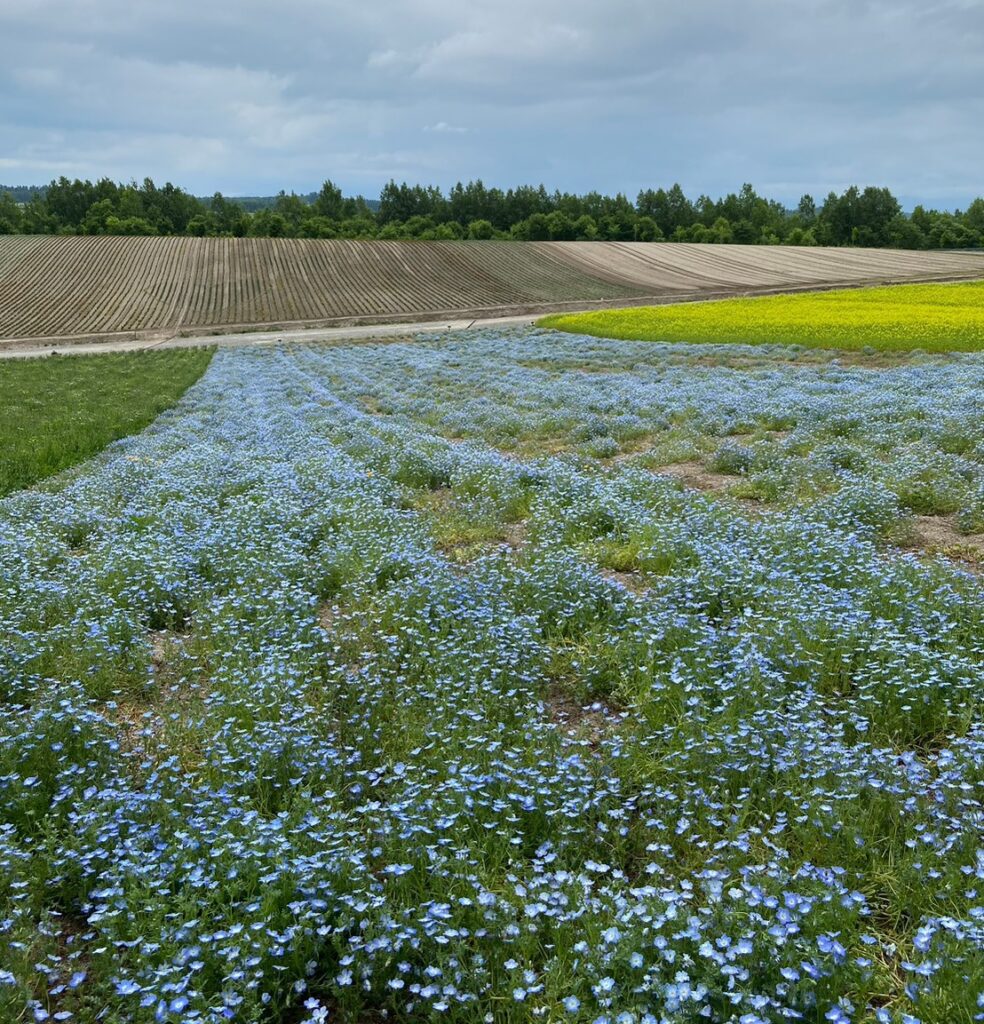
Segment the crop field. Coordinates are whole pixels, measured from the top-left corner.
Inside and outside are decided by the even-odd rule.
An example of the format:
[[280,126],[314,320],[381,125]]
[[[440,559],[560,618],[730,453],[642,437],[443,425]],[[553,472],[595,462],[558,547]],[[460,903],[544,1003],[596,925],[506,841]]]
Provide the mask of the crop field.
[[984,355],[897,354],[853,362],[819,350],[629,342],[519,329],[386,345],[221,350],[174,408],[67,475],[0,501],[0,687],[0,1019],[183,1024],[420,1021],[600,1024],[971,1024],[984,1014],[984,725],[984,580],[960,543],[935,556],[920,533],[931,519],[971,546],[984,530]]
[[768,344],[774,343],[853,350],[866,349],[894,351],[918,348],[929,351],[984,351],[984,281],[964,284],[915,285],[741,299],[695,304],[600,311],[549,316],[541,319],[542,326],[602,337],[672,342]]
[[411,242],[217,238],[54,236],[0,236],[0,340],[161,333],[266,325],[315,324],[354,318],[412,317],[427,319],[453,314],[490,315],[497,312],[544,311],[563,303],[616,302],[620,300],[915,280],[984,277],[984,253],[916,252],[756,246],[583,242]]
[[107,354],[89,358],[39,359],[0,362],[0,496],[24,487],[88,458],[112,441],[143,428],[177,399],[206,369],[212,352],[202,349],[129,354]]

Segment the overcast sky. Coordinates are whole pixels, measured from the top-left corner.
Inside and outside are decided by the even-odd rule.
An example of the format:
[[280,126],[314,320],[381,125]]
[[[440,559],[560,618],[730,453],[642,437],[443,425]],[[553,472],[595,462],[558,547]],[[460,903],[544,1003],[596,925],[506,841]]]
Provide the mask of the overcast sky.
[[0,0],[0,183],[43,183],[57,175],[170,180],[197,193],[268,194],[281,189],[310,192],[329,176],[347,192],[374,196],[389,178],[440,184],[476,178],[501,186],[526,182],[579,191],[627,192],[679,181],[689,194],[721,194],[749,181],[765,194],[789,201],[856,183],[888,185],[905,201],[952,207],[984,192],[984,0],[361,0],[196,0]]

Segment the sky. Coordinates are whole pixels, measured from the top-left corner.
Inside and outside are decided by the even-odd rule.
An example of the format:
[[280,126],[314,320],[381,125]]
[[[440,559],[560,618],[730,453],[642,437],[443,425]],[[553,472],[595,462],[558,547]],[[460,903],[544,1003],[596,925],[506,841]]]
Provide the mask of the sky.
[[546,184],[550,190],[624,192],[680,182],[689,195],[721,195],[751,181],[761,193],[793,204],[805,191],[820,197],[854,183],[888,186],[908,207],[917,202],[953,209],[984,191],[984,0],[406,0],[277,0],[0,0],[0,183],[41,184],[56,176],[171,181],[198,194],[248,195],[314,191],[329,177],[347,193],[375,197],[388,179],[448,186],[480,177],[487,185]]

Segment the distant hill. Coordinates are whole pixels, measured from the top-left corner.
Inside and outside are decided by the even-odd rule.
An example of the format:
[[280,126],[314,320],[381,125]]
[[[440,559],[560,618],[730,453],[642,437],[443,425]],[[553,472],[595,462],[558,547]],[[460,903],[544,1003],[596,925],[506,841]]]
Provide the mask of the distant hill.
[[37,195],[43,196],[47,191],[47,186],[39,186],[25,185],[13,186],[0,184],[0,194],[7,192],[11,194],[15,202],[23,204],[28,202]]
[[[224,198],[240,206],[245,210],[250,213],[273,208],[277,200],[278,196],[235,196],[225,195]],[[309,205],[317,198],[318,192],[313,192],[299,196],[300,200]],[[212,196],[198,196],[198,200],[208,204]]]
[[[224,196],[229,201],[235,203],[250,213],[273,208],[277,202],[278,196]],[[310,205],[319,197],[316,191],[298,196],[305,204]],[[366,205],[374,212],[378,211],[380,204],[379,199],[365,199]],[[207,203],[211,200],[212,196],[198,196],[199,201]]]
[[[250,213],[273,208],[277,200],[278,196],[225,196],[228,200],[235,203]],[[0,184],[0,193],[9,192],[16,203],[25,204],[36,196],[42,196],[46,194],[49,186],[21,185],[16,186]],[[301,200],[310,206],[318,196],[318,192],[311,192],[300,196]],[[374,212],[378,211],[380,204],[379,199],[366,199],[366,205]],[[207,203],[211,200],[212,196],[199,196],[198,200]]]

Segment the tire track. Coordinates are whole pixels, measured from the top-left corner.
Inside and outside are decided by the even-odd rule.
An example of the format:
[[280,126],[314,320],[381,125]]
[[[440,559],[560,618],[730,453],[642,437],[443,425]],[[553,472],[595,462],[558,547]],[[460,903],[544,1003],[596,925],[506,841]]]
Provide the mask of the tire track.
[[47,236],[0,236],[0,340],[184,332],[202,329],[287,324],[298,326],[357,318],[443,315],[466,311],[513,310],[550,304],[745,293],[757,291],[984,277],[984,253],[922,252],[674,243],[453,241],[427,242],[230,238],[226,239]]

